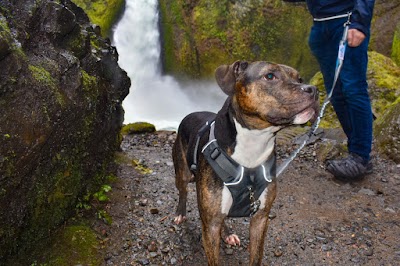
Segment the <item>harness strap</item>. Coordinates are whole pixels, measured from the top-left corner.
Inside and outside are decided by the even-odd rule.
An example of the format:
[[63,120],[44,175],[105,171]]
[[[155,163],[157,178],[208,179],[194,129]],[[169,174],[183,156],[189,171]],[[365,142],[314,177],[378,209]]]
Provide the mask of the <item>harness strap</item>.
[[244,168],[236,162],[221,149],[217,143],[216,139],[211,140],[203,147],[202,152],[212,168],[225,184],[231,183],[238,179],[242,180]]
[[[207,130],[210,128],[210,123],[208,120],[200,129],[197,134],[197,137],[195,147],[193,153],[193,162],[190,168],[191,171],[196,171],[197,169],[197,155],[199,143],[201,138],[206,131]],[[212,123],[214,124],[214,120]]]

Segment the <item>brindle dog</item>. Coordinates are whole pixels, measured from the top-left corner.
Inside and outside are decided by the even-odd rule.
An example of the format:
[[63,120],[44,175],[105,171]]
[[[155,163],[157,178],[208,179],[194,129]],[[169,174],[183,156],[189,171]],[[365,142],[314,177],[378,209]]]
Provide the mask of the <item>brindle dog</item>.
[[[203,244],[209,265],[219,265],[220,239],[222,235],[226,243],[233,245],[241,244],[238,236],[228,233],[224,224],[224,219],[236,211],[235,198],[233,198],[230,186],[235,183],[251,181],[245,179],[253,178],[259,174],[252,174],[248,176],[239,173],[235,180],[231,183],[222,180],[218,171],[214,170],[203,153],[209,143],[216,141],[221,152],[225,153],[232,165],[239,165],[237,169],[263,169],[264,185],[254,202],[258,202],[258,206],[252,214],[250,225],[250,265],[261,265],[263,256],[264,240],[268,225],[268,215],[276,195],[276,178],[275,153],[274,149],[276,132],[286,126],[294,124],[303,124],[316,118],[318,114],[318,92],[314,86],[303,84],[296,70],[288,66],[260,61],[250,63],[239,60],[231,65],[223,65],[217,68],[215,74],[218,85],[229,96],[219,113],[201,112],[192,113],[185,117],[179,127],[176,141],[173,148],[173,157],[176,176],[176,186],[179,191],[179,201],[176,213],[175,223],[180,225],[186,218],[187,186],[189,182],[196,182],[198,206],[202,224],[202,236]],[[210,127],[203,126],[210,121],[215,121],[213,132],[210,136]],[[255,191],[259,185],[252,183]],[[215,140],[210,137],[215,135]],[[249,215],[248,210],[245,215]],[[238,214],[233,216],[242,216]]]

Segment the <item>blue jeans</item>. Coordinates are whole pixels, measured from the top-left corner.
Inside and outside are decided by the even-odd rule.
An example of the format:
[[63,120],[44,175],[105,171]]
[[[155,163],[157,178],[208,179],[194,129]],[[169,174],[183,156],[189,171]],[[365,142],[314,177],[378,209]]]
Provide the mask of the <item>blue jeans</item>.
[[[373,118],[368,90],[367,77],[366,78],[368,60],[367,49],[368,51],[369,34],[359,47],[346,47],[345,55],[342,69],[332,95],[331,102],[343,129],[348,139],[348,148],[349,152],[358,154],[366,161],[370,160],[370,155],[372,144],[372,126]],[[332,88],[338,52],[338,48],[344,29],[343,24],[348,20],[346,18],[320,22],[314,22],[309,38],[309,45],[312,52],[318,61],[322,72],[327,93],[329,93]]]

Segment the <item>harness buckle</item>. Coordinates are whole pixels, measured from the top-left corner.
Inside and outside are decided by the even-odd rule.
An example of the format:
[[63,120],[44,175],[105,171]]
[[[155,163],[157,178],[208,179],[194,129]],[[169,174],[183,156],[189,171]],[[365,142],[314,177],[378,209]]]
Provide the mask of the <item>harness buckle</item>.
[[211,159],[215,160],[221,153],[221,151],[217,148],[215,148],[211,153],[210,155]]

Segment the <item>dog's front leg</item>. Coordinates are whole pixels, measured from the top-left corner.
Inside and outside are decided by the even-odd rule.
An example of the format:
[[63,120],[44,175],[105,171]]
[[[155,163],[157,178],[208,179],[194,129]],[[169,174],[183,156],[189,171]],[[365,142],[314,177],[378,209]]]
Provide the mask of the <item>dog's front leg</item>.
[[249,247],[250,255],[250,265],[261,265],[263,256],[264,244],[265,235],[267,231],[268,225],[268,215],[265,215],[265,211],[259,211],[252,219],[250,223],[250,249]]
[[261,205],[261,209],[252,217],[250,224],[250,265],[261,265],[262,263],[264,248],[264,242],[268,227],[269,222],[269,218],[268,216],[273,203],[276,196],[276,180],[268,186],[262,195],[265,199]]
[[203,246],[205,251],[209,266],[215,266],[219,265],[219,261],[220,245],[222,222],[224,221],[217,220],[219,221],[214,221],[210,223],[208,222],[202,222],[202,232]]

